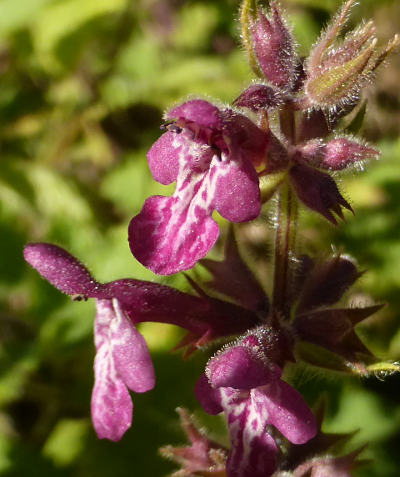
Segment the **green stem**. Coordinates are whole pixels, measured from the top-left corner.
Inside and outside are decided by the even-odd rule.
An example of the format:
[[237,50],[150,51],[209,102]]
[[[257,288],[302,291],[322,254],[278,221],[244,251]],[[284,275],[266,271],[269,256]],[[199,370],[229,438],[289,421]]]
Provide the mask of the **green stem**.
[[292,190],[288,178],[281,186],[279,193],[278,210],[277,223],[275,239],[274,283],[273,294],[273,310],[283,315],[284,317],[289,318],[290,308],[290,295],[293,276],[293,259],[295,248],[295,244],[297,225],[297,202]]

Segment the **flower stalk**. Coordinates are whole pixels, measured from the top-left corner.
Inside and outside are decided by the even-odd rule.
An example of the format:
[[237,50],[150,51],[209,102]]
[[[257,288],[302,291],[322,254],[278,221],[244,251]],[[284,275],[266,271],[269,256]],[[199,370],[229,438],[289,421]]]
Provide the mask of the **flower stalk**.
[[293,192],[288,180],[285,180],[280,188],[277,209],[277,219],[275,235],[274,252],[274,269],[273,298],[272,307],[274,312],[284,316],[287,320],[289,317],[289,303],[290,287],[293,277],[293,270],[295,250],[298,210],[296,197]]

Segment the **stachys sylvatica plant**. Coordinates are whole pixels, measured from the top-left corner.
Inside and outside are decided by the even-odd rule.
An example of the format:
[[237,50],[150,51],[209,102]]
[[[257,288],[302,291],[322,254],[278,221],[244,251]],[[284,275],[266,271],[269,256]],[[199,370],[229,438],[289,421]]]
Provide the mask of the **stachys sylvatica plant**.
[[[361,274],[353,260],[341,254],[329,255],[324,249],[318,258],[298,254],[296,240],[298,206],[307,207],[337,226],[345,210],[355,213],[335,182],[340,170],[359,166],[378,157],[379,151],[362,139],[343,133],[343,121],[359,109],[363,87],[372,81],[377,70],[400,41],[396,35],[386,46],[378,47],[373,22],[367,22],[342,36],[354,0],[347,1],[322,33],[306,59],[298,56],[291,30],[280,6],[274,0],[263,6],[255,0],[243,0],[240,12],[242,41],[256,79],[228,106],[200,98],[188,100],[166,112],[162,135],[148,151],[148,162],[154,180],[162,184],[176,183],[175,191],[170,197],[156,196],[147,198],[140,213],[131,219],[128,232],[131,254],[147,268],[163,276],[191,269],[198,262],[210,272],[212,279],[205,283],[191,281],[194,291],[191,295],[164,285],[127,278],[99,284],[83,264],[60,247],[46,243],[30,243],[24,249],[25,260],[44,278],[73,299],[96,299],[94,384],[91,407],[93,424],[98,437],[118,441],[131,425],[133,404],[129,391],[144,393],[155,386],[154,368],[146,343],[135,325],[147,321],[175,324],[188,332],[179,345],[192,352],[215,340],[226,342],[209,360],[193,391],[207,414],[223,414],[229,431],[230,447],[222,446],[197,429],[188,411],[179,408],[180,420],[191,444],[183,447],[166,446],[161,451],[181,466],[174,476],[283,477],[349,477],[359,461],[360,449],[346,455],[336,455],[331,448],[347,437],[322,433],[323,410],[312,411],[300,393],[285,380],[285,366],[304,362],[327,369],[363,376],[380,369],[396,369],[396,364],[381,363],[358,337],[354,326],[377,311],[381,305],[346,308],[337,303]],[[273,275],[270,279],[272,292],[270,298],[241,255],[231,226],[222,262],[204,258],[219,238],[219,226],[212,216],[215,210],[229,222],[238,223],[256,220],[265,202],[274,197],[276,209]]]

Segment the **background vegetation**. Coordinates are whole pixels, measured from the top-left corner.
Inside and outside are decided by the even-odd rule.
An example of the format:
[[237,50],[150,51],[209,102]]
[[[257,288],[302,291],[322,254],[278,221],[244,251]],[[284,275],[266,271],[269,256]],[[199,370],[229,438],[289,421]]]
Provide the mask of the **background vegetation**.
[[[27,241],[51,241],[63,246],[82,259],[100,280],[107,281],[122,277],[157,280],[183,288],[188,287],[180,277],[162,278],[153,275],[134,260],[127,247],[127,222],[139,211],[145,198],[154,193],[168,194],[168,189],[151,181],[144,154],[158,135],[163,110],[190,94],[232,101],[252,79],[243,51],[238,47],[237,0],[0,0],[0,470],[0,476],[82,477],[163,476],[174,467],[156,455],[158,446],[184,441],[173,409],[179,404],[194,410],[207,423],[191,391],[205,361],[201,354],[182,364],[181,356],[167,351],[176,343],[177,331],[171,327],[147,325],[141,329],[148,339],[156,366],[157,388],[148,394],[134,396],[135,411],[133,427],[119,444],[96,440],[89,416],[94,348],[92,342],[94,303],[73,303],[42,280],[23,262],[22,249]],[[400,359],[400,221],[399,56],[394,56],[390,66],[381,70],[375,87],[369,89],[364,137],[379,144],[383,157],[361,174],[348,174],[341,183],[357,213],[339,230],[317,217],[302,213],[302,240],[306,251],[326,253],[332,246],[356,257],[362,269],[368,270],[349,299],[352,303],[386,302],[390,304],[359,329],[366,342],[384,359]],[[400,434],[399,377],[343,380],[306,369],[294,378],[311,403],[325,389],[330,395],[326,429],[343,432],[360,428],[352,446],[369,440],[371,445],[365,455],[372,459],[372,466],[359,471],[359,476],[386,477],[399,476],[398,453]],[[285,0],[302,53],[306,53],[323,25],[339,4],[339,0]],[[353,19],[374,17],[382,42],[399,30],[400,6],[397,0],[361,0]],[[258,272],[268,289],[268,247],[265,241],[269,211],[257,223],[240,228],[241,243],[250,249]]]

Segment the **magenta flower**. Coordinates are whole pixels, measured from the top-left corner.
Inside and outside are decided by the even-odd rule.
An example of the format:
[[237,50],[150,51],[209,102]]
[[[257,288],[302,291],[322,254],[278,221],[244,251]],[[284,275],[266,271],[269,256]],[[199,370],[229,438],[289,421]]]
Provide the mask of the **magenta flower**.
[[127,279],[101,284],[94,279],[86,268],[75,258],[63,249],[55,245],[43,243],[35,243],[26,245],[24,252],[25,260],[54,286],[76,300],[91,298],[95,298],[97,311],[94,331],[97,354],[95,360],[95,383],[92,396],[92,418],[98,437],[118,441],[131,424],[132,416],[132,404],[128,389],[141,393],[152,389],[155,383],[154,370],[147,346],[142,336],[135,328],[135,324],[146,321],[170,323],[180,326],[189,332],[182,344],[193,348],[221,336],[239,333],[257,325],[258,319],[256,314],[233,304],[209,297],[196,297],[156,283]]
[[175,193],[170,197],[154,196],[147,199],[140,213],[132,219],[129,228],[129,242],[132,253],[142,264],[158,274],[167,275],[191,268],[200,259],[204,257],[217,240],[219,233],[218,225],[211,216],[214,210],[231,222],[244,222],[255,218],[260,214],[261,206],[258,176],[254,166],[263,162],[269,137],[246,117],[229,109],[219,109],[205,100],[191,100],[171,110],[166,117],[169,122],[166,133],[153,145],[148,154],[149,165],[154,179],[163,184],[176,183]]
[[234,346],[223,351],[209,361],[205,373],[200,379],[196,387],[196,396],[207,413],[216,414],[224,411],[227,418],[231,444],[231,449],[227,463],[227,477],[268,477],[276,470],[276,461],[279,449],[269,426],[274,427],[294,444],[303,444],[314,437],[317,431],[316,421],[307,404],[297,391],[281,379],[281,369],[268,358],[268,343],[271,339],[271,335],[262,330],[253,333],[238,342]]
[[84,266],[64,250],[53,244],[28,244],[24,251],[25,258],[42,276],[59,289],[77,299],[96,298],[95,343],[97,351],[94,364],[95,378],[91,407],[93,424],[98,437],[118,441],[131,425],[133,408],[128,389],[141,393],[152,389],[155,384],[154,370],[149,352],[143,337],[136,329],[127,313],[123,302],[118,299],[123,287],[114,287],[116,293],[110,293],[111,287],[97,283]]
[[94,364],[95,378],[91,406],[93,423],[98,437],[118,441],[131,425],[133,405],[128,390],[129,389],[139,393],[148,391],[154,387],[155,383],[154,369],[148,349],[143,337],[136,329],[120,305],[118,299],[98,299],[95,323],[95,343],[97,351]]

